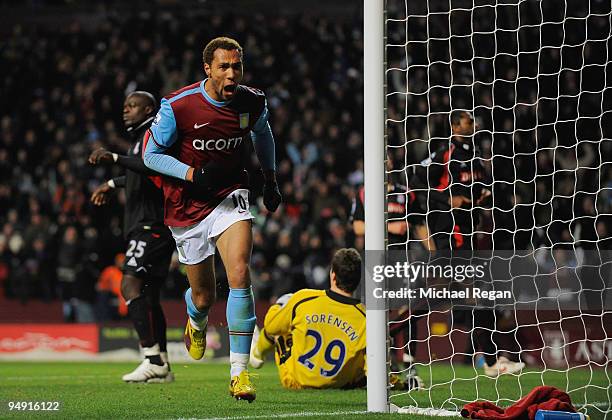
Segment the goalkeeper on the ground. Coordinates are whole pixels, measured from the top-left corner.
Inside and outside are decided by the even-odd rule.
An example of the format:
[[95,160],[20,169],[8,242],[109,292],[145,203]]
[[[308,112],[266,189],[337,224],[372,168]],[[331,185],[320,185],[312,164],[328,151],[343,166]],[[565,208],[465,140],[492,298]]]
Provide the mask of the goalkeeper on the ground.
[[[265,355],[273,349],[281,383],[284,387],[293,389],[314,388],[353,388],[365,386],[366,380],[366,321],[365,308],[358,299],[352,297],[360,282],[362,261],[358,252],[353,248],[337,250],[332,259],[330,273],[330,288],[326,290],[303,289],[295,293],[281,296],[267,312],[264,322],[264,328],[260,331],[256,329],[251,348],[250,363],[254,368],[260,368],[264,362]],[[410,382],[401,380],[397,375],[391,375],[390,382],[395,390],[404,390],[412,386]]]
[[359,284],[361,275],[361,257],[354,248],[337,250],[332,260],[330,274],[330,288],[326,290],[303,289],[291,295],[284,295],[268,311],[258,339],[254,337],[250,361],[254,368],[261,367],[266,353],[275,348],[275,360],[278,367],[281,384],[285,387],[294,389],[309,388],[351,388],[365,385],[366,329],[365,307],[351,295]]

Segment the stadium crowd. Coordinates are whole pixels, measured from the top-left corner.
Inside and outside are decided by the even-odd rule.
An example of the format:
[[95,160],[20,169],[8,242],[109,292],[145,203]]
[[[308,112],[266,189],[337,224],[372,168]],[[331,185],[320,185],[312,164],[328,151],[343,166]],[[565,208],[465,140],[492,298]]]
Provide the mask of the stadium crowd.
[[[606,74],[609,54],[610,24],[610,2],[594,2],[592,10],[583,4],[564,9],[535,2],[500,4],[485,2],[475,7],[469,3],[454,2],[455,10],[450,14],[446,3],[406,3],[397,0],[389,11],[387,56],[390,70],[387,74],[389,106],[389,143],[396,159],[397,177],[410,184],[412,174],[426,156],[448,142],[450,110],[462,109],[471,111],[478,122],[474,140],[491,181],[492,201],[475,211],[482,213],[476,235],[477,249],[516,250],[539,249],[537,256],[539,273],[550,273],[536,281],[514,282],[516,292],[528,300],[549,294],[551,290],[578,291],[597,310],[611,296],[609,278],[612,267],[612,139],[610,81]],[[572,270],[582,264],[594,266],[604,263],[599,276],[596,268]]]
[[[1,49],[0,88],[0,114],[0,294],[16,299],[57,299],[92,306],[97,298],[96,283],[104,267],[112,266],[123,245],[120,216],[124,197],[119,193],[106,208],[94,208],[88,198],[95,187],[118,172],[86,164],[88,154],[99,146],[123,153],[128,147],[120,115],[125,95],[136,89],[154,92],[158,98],[203,77],[200,52],[208,39],[221,34],[239,39],[245,50],[245,83],[266,91],[272,126],[277,143],[278,177],[285,203],[278,212],[268,215],[258,196],[262,180],[255,161],[251,162],[251,181],[255,215],[252,272],[256,298],[270,299],[302,287],[327,287],[328,263],[335,249],[355,244],[363,249],[362,238],[354,238],[346,221],[355,189],[363,180],[362,30],[358,12],[333,21],[321,17],[280,15],[198,14],[177,11],[172,15],[162,13],[102,14],[93,25],[75,21],[57,30],[15,24]],[[400,183],[410,179],[404,170],[419,163],[439,143],[450,139],[449,112],[453,107],[473,110],[481,130],[475,135],[487,168],[493,168],[493,204],[479,231],[497,230],[494,235],[480,233],[480,242],[505,249],[522,249],[543,244],[575,244],[591,247],[609,237],[612,208],[612,148],[610,139],[610,100],[604,75],[606,41],[594,41],[585,50],[584,39],[605,39],[606,21],[590,15],[588,36],[581,28],[583,18],[566,21],[562,40],[556,30],[533,26],[552,10],[532,10],[533,4],[522,2],[519,14],[507,13],[491,19],[492,8],[477,8],[480,18],[458,11],[449,23],[448,13],[430,14],[436,10],[415,10],[419,16],[409,19],[407,35],[405,21],[390,22],[388,57],[391,69],[388,73],[389,107],[389,144],[393,147],[394,173]],[[164,297],[177,298],[187,285],[175,262],[164,290]],[[470,20],[481,34],[469,37]],[[496,22],[509,30],[491,31]]]
[[596,244],[609,249],[612,206],[612,125],[609,111],[612,101],[605,69],[609,52],[609,3],[599,1],[591,11],[584,5],[565,10],[530,2],[492,7],[485,2],[479,7],[461,9],[448,14],[448,3],[410,3],[408,23],[403,20],[406,14],[404,2],[391,2],[395,7],[389,13],[388,31],[390,35],[388,52],[389,139],[396,160],[397,176],[410,179],[410,171],[404,172],[404,168],[415,168],[427,155],[449,140],[449,114],[452,109],[465,109],[474,113],[478,126],[474,141],[481,151],[481,157],[493,180],[492,191],[493,201],[479,230],[480,249],[528,249],[541,246],[594,249]]
[[[354,187],[362,181],[362,125],[361,34],[358,14],[355,21],[347,18],[341,23],[313,17],[216,15],[209,12],[206,25],[196,24],[202,16],[189,15],[186,10],[173,16],[142,14],[107,15],[91,27],[75,21],[58,31],[32,26],[15,25],[2,50],[1,96],[12,101],[3,101],[0,116],[0,287],[4,296],[25,300],[62,298],[69,306],[93,306],[98,296],[96,284],[104,267],[113,266],[116,254],[124,248],[121,227],[123,195],[119,193],[110,204],[99,209],[90,204],[89,197],[96,186],[118,173],[103,167],[91,167],[86,160],[90,152],[100,146],[122,153],[129,147],[121,119],[124,96],[135,89],[148,90],[160,98],[178,88],[203,78],[201,50],[209,38],[222,34],[238,38],[245,50],[245,83],[265,90],[271,112],[271,125],[277,141],[278,178],[285,202],[281,211],[268,215],[258,196],[262,180],[255,160],[251,165],[251,183],[256,215],[252,264],[253,280],[258,298],[268,299],[304,286],[327,287],[327,265],[335,249],[352,244],[346,222]],[[178,298],[187,284],[175,263],[163,295]]]

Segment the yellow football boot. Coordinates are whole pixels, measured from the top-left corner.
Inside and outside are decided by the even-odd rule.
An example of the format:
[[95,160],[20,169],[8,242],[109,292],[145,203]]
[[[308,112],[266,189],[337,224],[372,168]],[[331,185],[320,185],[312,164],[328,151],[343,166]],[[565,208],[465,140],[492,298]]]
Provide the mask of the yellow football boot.
[[251,381],[250,375],[246,369],[237,376],[232,377],[229,388],[230,395],[238,400],[246,400],[250,403],[254,401],[256,397],[256,390],[254,385]]
[[206,348],[206,336],[207,326],[202,330],[197,330],[193,328],[189,319],[188,318],[184,336],[184,342],[187,350],[189,354],[192,358],[196,360],[200,360],[203,356],[205,352]]

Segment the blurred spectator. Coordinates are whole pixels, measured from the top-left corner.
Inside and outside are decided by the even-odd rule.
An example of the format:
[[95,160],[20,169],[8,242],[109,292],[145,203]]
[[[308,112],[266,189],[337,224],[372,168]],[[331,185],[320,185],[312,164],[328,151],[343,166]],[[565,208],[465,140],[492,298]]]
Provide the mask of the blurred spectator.
[[63,306],[63,312],[64,320],[72,322],[76,320],[76,285],[77,275],[80,269],[81,251],[78,241],[79,237],[77,229],[73,226],[68,226],[63,233],[58,252],[57,259],[57,273],[59,293]]
[[114,264],[104,268],[100,274],[96,287],[98,294],[98,300],[97,304],[98,312],[98,318],[101,320],[116,320],[127,316],[128,312],[127,305],[121,293],[121,280],[123,276],[121,269],[126,256],[122,253],[118,253],[115,257]]
[[41,298],[45,301],[50,301],[54,296],[54,292],[52,289],[53,283],[50,277],[50,273],[54,270],[51,264],[50,254],[47,249],[47,245],[43,237],[36,237],[31,242],[31,248],[29,248],[25,257],[25,264],[27,283],[23,285],[27,288],[27,297],[30,298],[36,297]]
[[[128,149],[119,113],[126,94],[137,89],[152,91],[158,98],[203,77],[200,55],[206,41],[222,33],[237,38],[245,47],[246,83],[265,90],[277,144],[278,182],[287,202],[274,215],[267,214],[256,194],[251,201],[256,215],[253,250],[253,282],[258,297],[268,298],[305,283],[310,287],[326,288],[327,263],[336,248],[354,242],[345,222],[355,186],[363,182],[363,124],[362,39],[359,3],[346,2],[345,13],[328,18],[311,14],[218,13],[207,6],[173,4],[172,13],[141,13],[112,1],[100,5],[92,14],[72,15],[68,4],[60,24],[52,18],[34,25],[16,24],[4,28],[0,73],[0,97],[12,99],[0,103],[0,287],[7,297],[51,299],[59,290],[67,319],[75,319],[73,298],[87,303],[91,297],[91,279],[124,248],[121,232],[123,195],[118,194],[106,208],[92,209],[86,199],[96,185],[118,174],[115,168],[93,168],[85,163],[90,151],[103,146],[119,151]],[[558,24],[542,32],[540,2],[521,2],[507,7],[517,12],[494,15],[495,7],[474,7],[471,22],[442,12],[428,13],[427,2],[410,2],[408,13],[424,17],[411,20],[406,31],[404,2],[389,2],[389,33],[388,64],[388,99],[387,142],[393,149],[394,168],[411,168],[449,138],[449,110],[459,108],[472,109],[482,128],[475,136],[493,180],[494,209],[482,220],[482,239],[500,249],[525,249],[541,246],[573,246],[578,225],[584,234],[577,246],[590,246],[592,238],[609,249],[609,239],[595,232],[609,232],[609,216],[612,211],[612,143],[605,86],[605,41],[609,36],[609,2],[596,2],[588,12],[579,4],[565,16],[564,41],[554,36]],[[260,193],[262,180],[252,164],[251,191]],[[529,39],[538,39],[552,47],[525,52]],[[589,14],[589,48],[584,49],[583,17]],[[96,237],[96,256],[82,244]],[[164,296],[180,296],[178,288],[167,287]],[[466,38],[464,31],[472,29],[480,35]],[[181,279],[177,266],[170,278]],[[509,30],[495,31],[495,24]]]
[[9,273],[10,263],[8,255],[8,250],[7,239],[5,235],[0,233],[0,296],[6,295],[6,291],[7,285],[9,278]]
[[329,254],[323,247],[323,243],[320,237],[315,234],[309,238],[307,245],[309,252],[304,261],[304,274],[306,281],[306,285],[308,288],[321,289],[328,287],[328,274],[329,268],[327,264],[330,258]]
[[80,243],[82,253],[81,260],[80,269],[77,274],[77,278],[75,285],[76,321],[80,323],[95,322],[96,318],[94,308],[97,299],[96,292],[96,284],[100,271],[98,268],[98,255],[97,250],[98,246],[98,234],[96,229],[91,226],[86,218],[82,218],[83,225],[87,226],[84,230],[82,239]]
[[[77,319],[76,305],[87,309],[92,300],[92,279],[124,247],[120,231],[122,195],[115,197],[106,209],[91,208],[86,198],[101,181],[117,175],[115,168],[88,167],[85,160],[91,150],[103,146],[121,151],[128,147],[119,117],[113,110],[119,109],[126,94],[137,89],[149,90],[159,97],[204,77],[201,68],[201,50],[208,39],[234,28],[229,34],[245,44],[246,83],[261,82],[256,87],[265,90],[277,140],[278,180],[287,200],[281,211],[271,216],[261,205],[254,206],[260,231],[254,242],[254,283],[261,283],[261,296],[271,297],[304,285],[304,275],[312,271],[311,265],[327,270],[327,257],[334,249],[347,243],[343,226],[351,192],[340,187],[350,173],[351,182],[361,182],[362,111],[361,86],[361,25],[358,8],[347,3],[347,13],[332,22],[320,16],[226,14],[215,14],[205,28],[195,23],[213,14],[208,8],[201,8],[202,17],[194,15],[191,6],[173,8],[172,19],[182,25],[169,24],[163,14],[137,14],[129,8],[107,13],[92,14],[84,25],[66,6],[65,25],[13,25],[6,34],[2,52],[0,96],[13,99],[10,106],[0,105],[0,176],[0,226],[8,225],[2,259],[5,291],[9,297],[53,299],[56,288],[62,297],[66,319]],[[180,297],[184,285],[178,265],[169,276],[163,296]],[[308,241],[300,246],[299,235],[307,229],[316,244],[311,257]],[[252,191],[259,194],[262,180],[252,164]],[[98,244],[95,253],[86,243],[90,237]],[[28,53],[31,43],[38,43],[35,54]],[[19,86],[31,85],[26,96]],[[44,265],[58,270],[40,270]],[[251,202],[261,203],[256,195]]]

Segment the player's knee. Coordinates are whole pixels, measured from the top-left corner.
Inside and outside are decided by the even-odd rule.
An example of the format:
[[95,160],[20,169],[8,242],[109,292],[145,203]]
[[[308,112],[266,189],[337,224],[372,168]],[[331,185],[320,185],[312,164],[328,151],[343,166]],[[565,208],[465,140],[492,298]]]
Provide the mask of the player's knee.
[[244,263],[234,264],[228,272],[228,277],[231,283],[230,286],[233,288],[245,288],[250,286],[250,275],[248,263]]
[[215,301],[216,296],[214,291],[211,291],[207,289],[196,289],[192,288],[192,293],[191,295],[193,303],[198,310],[199,311],[204,311],[210,308]]
[[141,294],[142,284],[142,280],[130,275],[124,275],[121,282],[121,293],[124,299],[127,301],[131,300],[137,297]]

